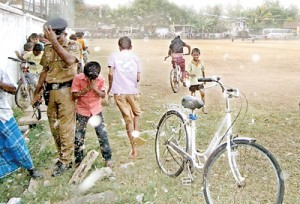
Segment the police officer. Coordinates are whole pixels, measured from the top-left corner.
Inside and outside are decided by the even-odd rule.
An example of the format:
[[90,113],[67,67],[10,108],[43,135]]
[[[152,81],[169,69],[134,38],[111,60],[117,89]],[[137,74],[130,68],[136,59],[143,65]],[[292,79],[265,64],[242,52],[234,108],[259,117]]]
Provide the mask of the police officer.
[[52,176],[57,176],[61,174],[67,169],[72,167],[72,162],[74,150],[75,126],[75,102],[71,92],[71,87],[72,81],[77,72],[77,68],[80,57],[80,48],[78,44],[73,44],[68,42],[67,35],[65,31],[67,24],[66,20],[62,18],[55,18],[46,22],[43,28],[45,37],[50,41],[45,45],[45,49],[40,63],[43,67],[38,84],[34,93],[34,102],[40,100],[40,96],[44,86],[45,88],[44,93],[49,93],[48,94],[49,99],[46,98],[47,94],[44,94],[46,104],[48,104],[47,113],[50,128],[59,154],[59,158],[55,166]]

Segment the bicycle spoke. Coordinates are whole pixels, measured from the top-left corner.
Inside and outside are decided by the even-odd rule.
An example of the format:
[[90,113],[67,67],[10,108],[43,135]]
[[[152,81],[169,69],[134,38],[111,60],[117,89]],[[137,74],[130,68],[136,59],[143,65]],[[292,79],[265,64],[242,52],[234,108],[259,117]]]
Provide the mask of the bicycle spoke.
[[165,114],[162,118],[156,135],[155,146],[156,156],[157,162],[159,166],[163,172],[170,176],[177,176],[183,171],[184,167],[184,159],[182,155],[175,149],[170,146],[170,143],[172,143],[178,147],[185,151],[187,150],[187,141],[185,125],[183,124],[183,120],[179,113],[175,111],[170,111]]

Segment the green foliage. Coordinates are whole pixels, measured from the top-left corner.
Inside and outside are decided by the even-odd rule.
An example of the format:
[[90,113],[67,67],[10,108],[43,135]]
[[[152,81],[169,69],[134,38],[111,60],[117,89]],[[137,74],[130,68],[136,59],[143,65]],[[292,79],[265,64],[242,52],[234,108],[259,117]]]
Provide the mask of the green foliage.
[[[299,10],[297,7],[283,8],[278,0],[267,0],[261,5],[255,8],[245,8],[240,4],[233,5],[229,4],[225,10],[222,5],[209,6],[199,11],[197,11],[192,8],[181,7],[169,2],[168,0],[155,0],[151,1],[145,0],[134,0],[131,4],[122,6],[116,9],[112,9],[107,5],[99,7],[88,7],[83,4],[77,4],[75,22],[77,23],[76,27],[84,27],[89,26],[94,29],[100,24],[114,24],[119,28],[134,26],[136,28],[144,28],[144,30],[154,31],[157,26],[168,26],[173,24],[194,25],[198,31],[204,28],[206,32],[224,32],[228,30],[228,27],[222,18],[223,15],[235,18],[245,17],[247,20],[248,27],[257,31],[267,27],[282,27],[285,21],[293,22],[297,20],[299,15]],[[215,17],[209,16],[202,14],[209,14]]]
[[266,1],[266,3],[254,9],[249,9],[247,10],[243,13],[245,17],[249,18],[248,25],[252,28],[257,31],[263,29],[263,28],[274,27],[278,27],[278,28],[283,26],[284,22],[289,21],[296,21],[298,16],[299,11],[296,7],[287,9],[281,6],[280,7],[279,1]]
[[24,115],[24,114],[23,110],[17,107],[16,107],[14,108],[13,109],[13,113],[16,120],[17,120]]

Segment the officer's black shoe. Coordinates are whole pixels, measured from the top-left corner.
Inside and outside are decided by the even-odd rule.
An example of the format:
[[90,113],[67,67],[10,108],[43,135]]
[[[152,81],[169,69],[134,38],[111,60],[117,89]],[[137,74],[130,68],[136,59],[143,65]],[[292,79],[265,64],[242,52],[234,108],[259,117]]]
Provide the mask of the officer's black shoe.
[[81,163],[83,159],[79,158],[76,158],[75,161],[75,167],[77,168]]
[[56,166],[52,174],[52,177],[55,177],[60,175],[68,169],[72,168],[72,163],[67,164],[63,164],[63,163],[59,161],[55,164]]
[[31,178],[36,179],[42,179],[43,178],[43,174],[35,168],[30,169],[28,170],[29,174],[31,177]]
[[75,153],[75,167],[77,168],[81,163],[84,158],[84,156],[83,151],[76,151],[76,149],[74,155]]

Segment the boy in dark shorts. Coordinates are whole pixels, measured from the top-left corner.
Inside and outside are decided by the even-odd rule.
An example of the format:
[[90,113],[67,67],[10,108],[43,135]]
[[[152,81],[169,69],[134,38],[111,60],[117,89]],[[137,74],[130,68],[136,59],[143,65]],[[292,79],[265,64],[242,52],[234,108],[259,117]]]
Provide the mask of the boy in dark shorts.
[[[195,96],[196,91],[199,91],[203,102],[205,104],[205,96],[204,87],[205,81],[204,84],[198,82],[198,78],[205,78],[205,74],[204,63],[203,61],[199,59],[200,55],[200,50],[197,48],[193,48],[191,54],[193,58],[191,62],[188,64],[187,69],[187,76],[189,76],[190,84],[189,90],[190,90],[192,95]],[[205,107],[206,106],[204,106],[202,110],[204,114],[207,114]]]

